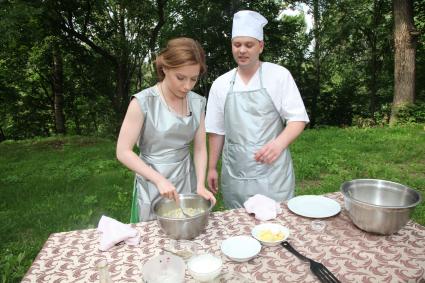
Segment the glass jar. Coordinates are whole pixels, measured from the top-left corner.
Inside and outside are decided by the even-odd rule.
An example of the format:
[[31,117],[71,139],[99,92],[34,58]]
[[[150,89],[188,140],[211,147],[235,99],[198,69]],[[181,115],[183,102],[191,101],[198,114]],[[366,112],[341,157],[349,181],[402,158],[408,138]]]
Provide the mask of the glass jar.
[[97,263],[96,267],[99,273],[99,282],[102,283],[113,283],[112,278],[111,280],[110,275],[108,269],[108,264],[106,259],[103,259]]

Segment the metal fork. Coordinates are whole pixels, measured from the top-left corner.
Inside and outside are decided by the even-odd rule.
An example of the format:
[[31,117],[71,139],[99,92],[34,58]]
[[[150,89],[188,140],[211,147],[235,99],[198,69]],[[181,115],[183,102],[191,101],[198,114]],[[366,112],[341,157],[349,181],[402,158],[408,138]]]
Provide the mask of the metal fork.
[[326,283],[340,283],[340,282],[323,264],[315,261],[301,254],[290,245],[289,242],[285,241],[281,243],[283,247],[303,261],[308,261],[310,264],[310,269],[318,278],[321,282]]

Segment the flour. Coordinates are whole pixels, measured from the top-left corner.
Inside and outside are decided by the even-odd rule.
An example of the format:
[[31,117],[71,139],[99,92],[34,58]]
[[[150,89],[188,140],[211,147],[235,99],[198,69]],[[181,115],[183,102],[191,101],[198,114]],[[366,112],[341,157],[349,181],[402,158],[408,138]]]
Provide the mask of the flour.
[[[172,283],[181,282],[180,275],[180,274],[173,270],[169,270],[165,269],[162,273],[157,275],[154,282],[152,281],[154,283],[158,282],[159,283]],[[148,281],[148,283],[151,283],[151,281]]]
[[208,273],[216,270],[220,267],[222,263],[220,259],[212,255],[208,254],[204,254],[195,257],[190,260],[188,264],[189,268],[195,272],[200,273]]

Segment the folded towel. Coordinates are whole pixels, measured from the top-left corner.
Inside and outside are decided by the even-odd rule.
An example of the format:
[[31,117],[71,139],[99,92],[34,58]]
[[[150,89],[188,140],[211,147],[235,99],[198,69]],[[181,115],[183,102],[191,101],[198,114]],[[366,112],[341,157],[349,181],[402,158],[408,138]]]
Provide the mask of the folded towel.
[[100,243],[99,249],[102,251],[106,251],[113,246],[118,243],[122,241],[129,245],[138,245],[140,240],[140,236],[137,230],[132,228],[128,224],[124,224],[112,218],[103,215],[100,220],[98,226],[97,230],[101,232]]
[[260,194],[256,194],[248,199],[244,204],[245,209],[249,213],[254,213],[256,219],[260,220],[265,221],[276,218],[278,214],[282,213],[282,210],[279,203],[270,198]]

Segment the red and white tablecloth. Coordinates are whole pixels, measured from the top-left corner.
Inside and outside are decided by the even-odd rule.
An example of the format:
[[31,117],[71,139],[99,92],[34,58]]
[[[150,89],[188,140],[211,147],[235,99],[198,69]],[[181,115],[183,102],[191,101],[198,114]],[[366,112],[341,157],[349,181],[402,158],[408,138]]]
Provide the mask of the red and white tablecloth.
[[[388,236],[376,235],[364,232],[353,225],[344,208],[341,192],[325,195],[341,203],[342,211],[337,215],[323,220],[326,225],[324,231],[315,231],[311,225],[312,219],[301,217],[289,211],[285,202],[281,204],[283,212],[278,218],[271,221],[288,227],[291,232],[289,241],[298,251],[311,258],[321,262],[343,282],[425,282],[425,227],[411,221],[398,233]],[[100,279],[95,264],[105,257],[109,264],[109,272],[114,282],[142,282],[141,267],[151,257],[163,253],[161,247],[169,240],[158,226],[157,221],[133,225],[142,235],[140,246],[135,247],[121,244],[105,252],[98,251],[99,233],[95,229],[91,229],[51,234],[21,282],[96,282]],[[301,261],[282,247],[263,247],[259,255],[250,261],[242,263],[232,262],[220,252],[220,243],[229,237],[239,235],[250,235],[252,227],[261,223],[243,209],[211,213],[205,232],[193,240],[206,250],[222,257],[225,271],[235,271],[255,282],[319,282],[309,269],[309,264]],[[187,272],[186,277],[187,282],[195,282]]]

